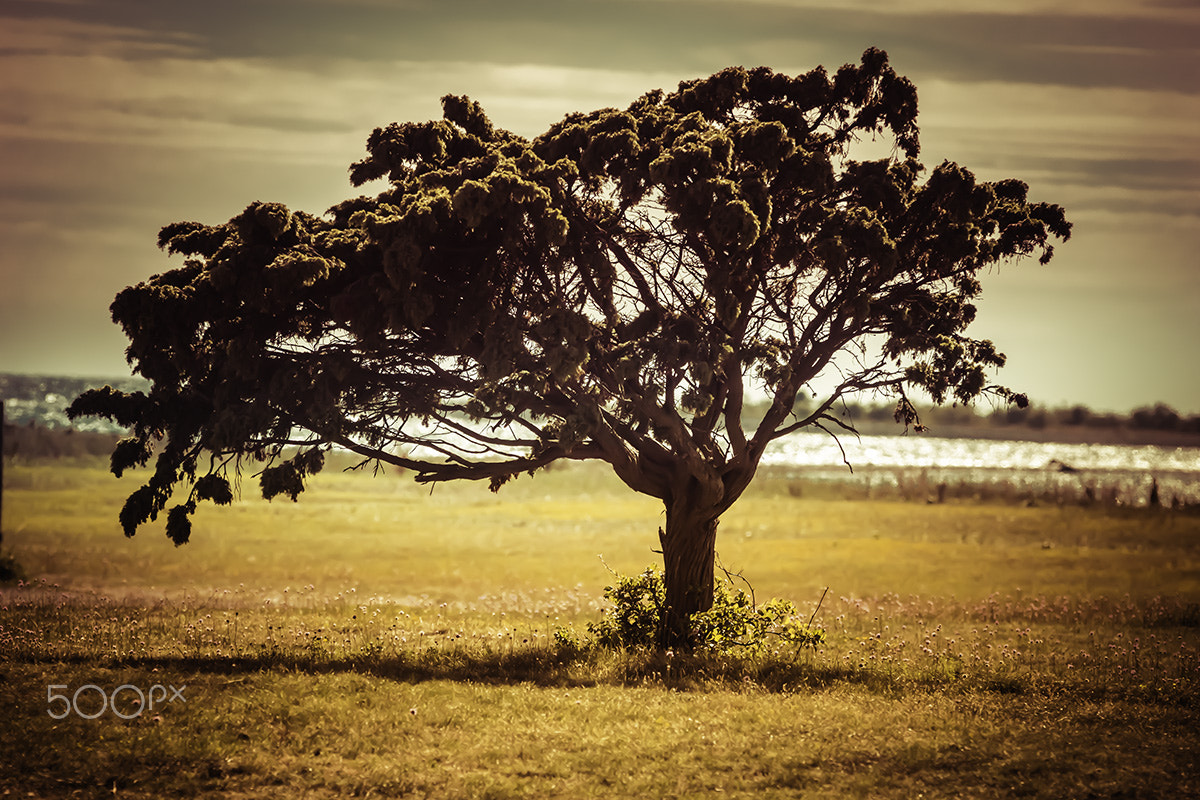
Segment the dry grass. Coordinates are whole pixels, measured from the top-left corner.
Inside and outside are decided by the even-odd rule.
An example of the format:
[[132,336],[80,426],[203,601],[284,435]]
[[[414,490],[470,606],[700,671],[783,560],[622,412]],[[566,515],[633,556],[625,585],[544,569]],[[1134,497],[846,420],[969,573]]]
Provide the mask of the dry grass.
[[[389,476],[327,475],[297,504],[254,501],[202,513],[191,545],[176,549],[153,528],[123,541],[114,519],[126,487],[96,470],[22,467],[6,470],[5,541],[34,580],[0,594],[0,696],[16,725],[0,726],[0,786],[20,796],[104,796],[727,797],[1200,797],[1200,518],[1182,514],[987,503],[850,502],[790,493],[788,482],[767,480],[725,517],[718,546],[724,564],[752,580],[759,600],[782,595],[811,611],[825,585],[832,588],[816,619],[829,633],[824,649],[749,659],[563,651],[553,631],[595,620],[608,574],[596,556],[624,573],[649,565],[660,510],[595,470],[571,469],[519,481],[495,496],[479,486],[447,486],[432,494]],[[187,686],[185,699],[132,718],[51,719],[48,686]]]

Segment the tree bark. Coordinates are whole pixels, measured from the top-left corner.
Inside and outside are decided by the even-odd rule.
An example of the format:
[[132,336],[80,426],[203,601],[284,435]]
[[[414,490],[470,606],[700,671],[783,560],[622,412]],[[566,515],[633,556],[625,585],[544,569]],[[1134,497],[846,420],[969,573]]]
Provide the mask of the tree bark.
[[665,604],[660,640],[660,647],[690,650],[694,647],[690,623],[691,615],[711,609],[713,602],[715,543],[718,520],[716,516],[699,510],[674,508],[668,504],[665,531],[660,528],[660,541],[662,545],[664,562]]

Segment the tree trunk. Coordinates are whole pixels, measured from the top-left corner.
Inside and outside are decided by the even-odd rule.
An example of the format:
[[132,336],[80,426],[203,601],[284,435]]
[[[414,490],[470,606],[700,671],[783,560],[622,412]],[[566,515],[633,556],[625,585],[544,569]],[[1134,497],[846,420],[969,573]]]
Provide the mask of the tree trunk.
[[688,509],[667,507],[666,531],[659,529],[664,559],[665,603],[660,640],[660,647],[690,650],[695,644],[692,638],[690,620],[693,614],[709,610],[713,602],[715,543],[718,521],[715,516]]

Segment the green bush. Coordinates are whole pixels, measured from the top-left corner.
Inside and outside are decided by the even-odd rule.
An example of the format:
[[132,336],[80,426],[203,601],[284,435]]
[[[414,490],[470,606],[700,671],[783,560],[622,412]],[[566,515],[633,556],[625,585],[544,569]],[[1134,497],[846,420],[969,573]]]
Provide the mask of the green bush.
[[[803,621],[792,603],[786,600],[774,599],[761,606],[755,605],[754,598],[727,578],[714,586],[714,600],[712,609],[692,616],[692,629],[697,649],[724,654],[757,655],[784,647],[796,650],[823,644],[826,632]],[[657,646],[665,602],[665,586],[662,572],[651,567],[635,576],[616,575],[616,584],[605,587],[604,596],[612,605],[600,621],[588,624],[589,644],[610,649],[652,648]],[[575,639],[568,634],[562,633],[560,644]]]
[[718,582],[714,588],[714,603],[710,610],[693,616],[692,623],[696,638],[702,647],[720,652],[742,652],[755,655],[785,647],[797,650],[822,644],[825,640],[825,632],[802,621],[795,606],[789,601],[777,598],[757,607],[745,592],[729,583]]
[[604,597],[614,605],[598,623],[588,623],[588,631],[595,643],[601,647],[614,648],[655,647],[658,641],[661,622],[665,605],[665,586],[662,572],[648,567],[639,575],[631,577],[613,573],[617,580],[615,584],[604,588]]

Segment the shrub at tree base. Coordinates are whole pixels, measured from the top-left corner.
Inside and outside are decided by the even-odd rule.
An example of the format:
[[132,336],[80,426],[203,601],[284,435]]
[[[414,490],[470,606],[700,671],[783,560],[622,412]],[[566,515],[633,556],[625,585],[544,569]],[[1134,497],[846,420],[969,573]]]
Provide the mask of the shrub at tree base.
[[[825,632],[802,622],[793,603],[775,598],[759,608],[745,591],[728,581],[715,584],[712,608],[691,616],[691,638],[698,649],[716,653],[752,656],[778,651],[781,647],[797,650],[822,644],[825,640]],[[568,631],[560,631],[555,634],[559,645],[582,647],[596,646],[616,649],[653,648],[661,641],[666,601],[666,592],[663,573],[652,567],[635,576],[616,575],[616,584],[605,587],[604,597],[613,604],[600,621],[588,625],[589,641],[579,644]]]

